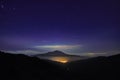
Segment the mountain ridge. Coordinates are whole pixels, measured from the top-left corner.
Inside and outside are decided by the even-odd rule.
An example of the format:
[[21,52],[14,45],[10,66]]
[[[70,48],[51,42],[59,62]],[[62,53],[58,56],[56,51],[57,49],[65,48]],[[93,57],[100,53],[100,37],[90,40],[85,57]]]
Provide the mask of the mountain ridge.
[[58,50],[56,50],[54,51],[41,54],[33,55],[36,56],[70,56],[79,57],[83,57],[85,56],[75,55],[68,54]]
[[85,56],[72,55],[68,54],[67,54],[61,51],[57,50],[55,51],[42,54],[34,55],[34,57],[37,57],[41,59],[45,59],[59,62],[63,63],[67,63],[68,62],[80,60],[89,58]]
[[21,54],[12,54],[0,52],[0,79],[5,80],[52,80],[50,79],[55,80],[120,80],[119,74],[120,72],[120,64],[119,66],[120,58],[120,54],[106,57],[97,57],[89,59],[77,61],[75,62],[71,62],[67,64],[56,64],[59,62],[56,62],[48,60],[43,60],[35,57],[31,57]]

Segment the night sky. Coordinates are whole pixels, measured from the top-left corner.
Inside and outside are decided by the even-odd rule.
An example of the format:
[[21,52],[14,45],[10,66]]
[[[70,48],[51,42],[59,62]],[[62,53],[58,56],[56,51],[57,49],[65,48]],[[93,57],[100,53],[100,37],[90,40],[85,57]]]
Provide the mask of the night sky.
[[120,35],[119,37],[120,31],[120,5],[119,0],[66,0],[53,0],[55,1],[49,0],[48,1],[44,0],[0,0],[0,50],[4,51],[11,52],[18,54],[19,53],[23,53],[28,55],[32,54],[44,53],[50,51],[59,50],[65,52],[69,54],[97,56],[102,55],[107,55],[116,54],[120,52]]

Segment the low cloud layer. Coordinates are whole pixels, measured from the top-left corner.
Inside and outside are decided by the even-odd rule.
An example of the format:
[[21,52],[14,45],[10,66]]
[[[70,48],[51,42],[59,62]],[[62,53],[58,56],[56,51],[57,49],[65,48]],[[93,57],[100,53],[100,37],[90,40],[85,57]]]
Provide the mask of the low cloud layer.
[[40,49],[42,48],[43,49],[56,50],[66,50],[79,48],[82,46],[80,45],[43,45],[41,46],[35,46],[35,48]]

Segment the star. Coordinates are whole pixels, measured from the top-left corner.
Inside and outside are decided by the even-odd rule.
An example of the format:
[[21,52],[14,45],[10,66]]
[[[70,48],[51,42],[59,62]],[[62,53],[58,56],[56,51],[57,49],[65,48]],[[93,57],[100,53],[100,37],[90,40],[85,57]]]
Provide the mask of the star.
[[5,6],[3,5],[1,5],[2,10]]
[[16,10],[16,8],[13,8],[13,10]]

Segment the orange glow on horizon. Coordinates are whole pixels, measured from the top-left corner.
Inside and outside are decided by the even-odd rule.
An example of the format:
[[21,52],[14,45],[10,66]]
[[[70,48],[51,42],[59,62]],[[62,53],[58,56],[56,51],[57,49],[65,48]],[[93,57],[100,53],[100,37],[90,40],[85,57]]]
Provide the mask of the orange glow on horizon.
[[64,57],[52,57],[51,60],[56,61],[61,63],[65,63],[64,64],[68,62],[70,60],[68,58]]

